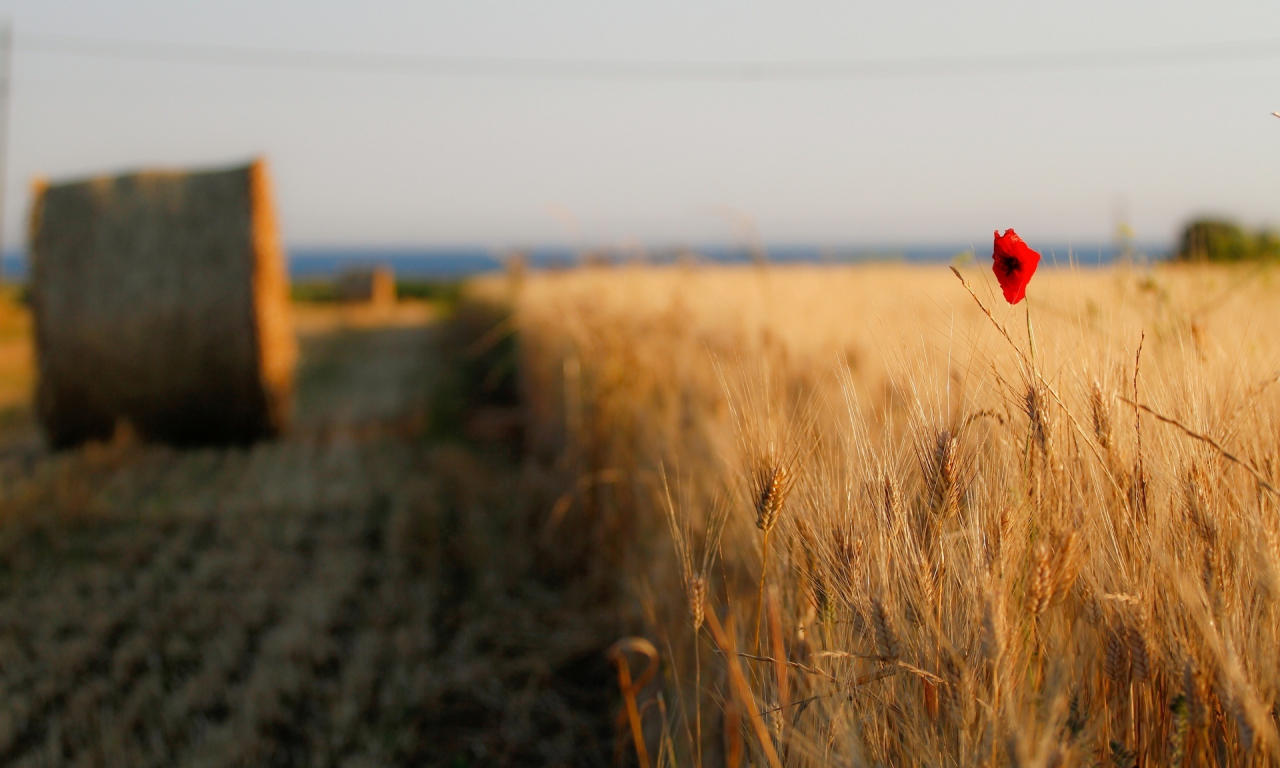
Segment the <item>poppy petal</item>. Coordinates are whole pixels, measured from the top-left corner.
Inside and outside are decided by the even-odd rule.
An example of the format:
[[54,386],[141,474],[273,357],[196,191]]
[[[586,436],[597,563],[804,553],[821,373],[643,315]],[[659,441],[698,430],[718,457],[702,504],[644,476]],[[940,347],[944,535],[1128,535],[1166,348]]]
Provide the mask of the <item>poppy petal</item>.
[[1005,299],[1014,306],[1025,298],[1025,290],[1038,266],[1041,257],[1039,253],[1031,249],[1016,233],[1013,229],[1008,229],[1002,236],[997,229],[994,234],[993,261],[993,271],[1002,289]]

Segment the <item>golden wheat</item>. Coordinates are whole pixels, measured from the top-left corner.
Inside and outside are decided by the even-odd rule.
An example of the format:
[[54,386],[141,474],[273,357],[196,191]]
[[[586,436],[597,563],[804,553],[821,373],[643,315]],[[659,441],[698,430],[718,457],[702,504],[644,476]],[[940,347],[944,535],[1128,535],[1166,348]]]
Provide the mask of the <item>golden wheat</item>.
[[[776,724],[743,746],[757,763],[776,755],[787,764],[1083,765],[1108,763],[1259,764],[1280,760],[1274,705],[1280,698],[1280,606],[1275,602],[1280,510],[1274,490],[1280,459],[1280,397],[1270,388],[1280,357],[1280,294],[1268,272],[1201,268],[1042,270],[1032,285],[1035,342],[1023,335],[1026,307],[1008,308],[981,272],[962,273],[963,287],[942,267],[591,270],[529,277],[514,298],[532,448],[584,477],[608,467],[620,478],[592,509],[608,530],[625,532],[626,571],[642,595],[679,595],[646,606],[648,631],[667,640],[674,681],[663,690],[669,717],[649,724],[676,764],[696,756],[716,765],[742,736],[738,718],[756,713]],[[732,506],[715,567],[707,571],[705,622],[725,629],[715,667],[690,693],[696,633],[684,632],[690,596],[682,558],[647,542],[676,528],[651,524],[667,503],[650,478],[661,468],[679,468],[676,503],[694,511],[725,492]],[[767,655],[737,653],[765,619],[765,580],[780,627]],[[714,700],[735,708],[720,732],[691,734],[695,707]]]

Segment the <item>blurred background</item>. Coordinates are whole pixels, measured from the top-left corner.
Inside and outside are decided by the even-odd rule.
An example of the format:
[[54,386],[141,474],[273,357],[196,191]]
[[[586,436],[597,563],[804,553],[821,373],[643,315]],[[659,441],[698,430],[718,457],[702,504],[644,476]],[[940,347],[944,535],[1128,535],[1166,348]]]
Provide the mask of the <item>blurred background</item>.
[[[619,765],[628,759],[617,682],[604,650],[640,625],[626,561],[632,529],[603,527],[591,509],[631,509],[625,467],[604,452],[532,449],[520,365],[541,351],[552,365],[543,387],[570,407],[593,374],[562,346],[518,345],[516,311],[532,267],[616,261],[986,261],[993,229],[1013,227],[1051,263],[1280,257],[1280,184],[1280,6],[1274,3],[752,2],[425,2],[0,0],[3,278],[0,288],[0,765]],[[834,309],[798,329],[863,328],[855,298],[814,270]],[[1167,301],[1155,278],[1128,270],[1137,301]],[[685,328],[678,300],[653,328]],[[150,168],[182,172],[68,184]],[[883,299],[851,269],[845,283]],[[630,378],[629,361],[601,380]]]
[[1276,84],[1280,74],[1280,9],[1269,3],[1000,3],[725,3],[422,3],[184,2],[3,2],[0,10],[13,24],[11,127],[4,237],[12,268],[22,248],[29,180],[38,174],[55,179],[148,166],[199,166],[265,154],[275,167],[284,234],[299,271],[328,269],[323,258],[393,248],[392,256],[449,255],[474,268],[495,252],[516,248],[556,252],[735,247],[750,239],[811,257],[885,253],[942,257],[985,242],[994,227],[1016,226],[1032,243],[1097,259],[1124,236],[1154,253],[1169,251],[1188,217],[1213,213],[1264,226],[1278,202],[1270,161],[1279,153]]

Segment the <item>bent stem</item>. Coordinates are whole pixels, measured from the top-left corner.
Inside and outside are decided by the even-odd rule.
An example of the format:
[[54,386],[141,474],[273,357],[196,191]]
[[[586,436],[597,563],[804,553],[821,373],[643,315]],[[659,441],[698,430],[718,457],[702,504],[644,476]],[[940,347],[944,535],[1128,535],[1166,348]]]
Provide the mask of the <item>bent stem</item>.
[[1190,437],[1208,445],[1216,451],[1225,459],[1245,469],[1253,478],[1258,485],[1275,496],[1280,497],[1280,490],[1265,479],[1263,475],[1248,462],[1228,450],[1212,437],[1195,431],[1177,419],[1162,414],[1156,411],[1149,406],[1123,396],[1118,396],[1119,400],[1138,409],[1144,411],[1159,421],[1177,428]]

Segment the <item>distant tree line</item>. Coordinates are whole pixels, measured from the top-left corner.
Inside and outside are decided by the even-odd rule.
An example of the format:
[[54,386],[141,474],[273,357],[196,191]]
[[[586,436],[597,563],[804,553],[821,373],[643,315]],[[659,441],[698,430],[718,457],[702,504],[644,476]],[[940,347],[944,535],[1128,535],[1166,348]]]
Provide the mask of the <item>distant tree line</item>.
[[[401,300],[412,299],[436,302],[450,308],[460,299],[462,283],[458,279],[404,278],[398,277],[396,281],[396,297]],[[333,277],[319,277],[294,281],[291,285],[291,297],[295,302],[318,303],[339,302],[341,298]]]
[[1280,257],[1280,234],[1271,229],[1249,230],[1232,221],[1220,219],[1203,218],[1194,220],[1185,227],[1175,258],[1184,261],[1198,261],[1231,262],[1264,259],[1274,259]]

